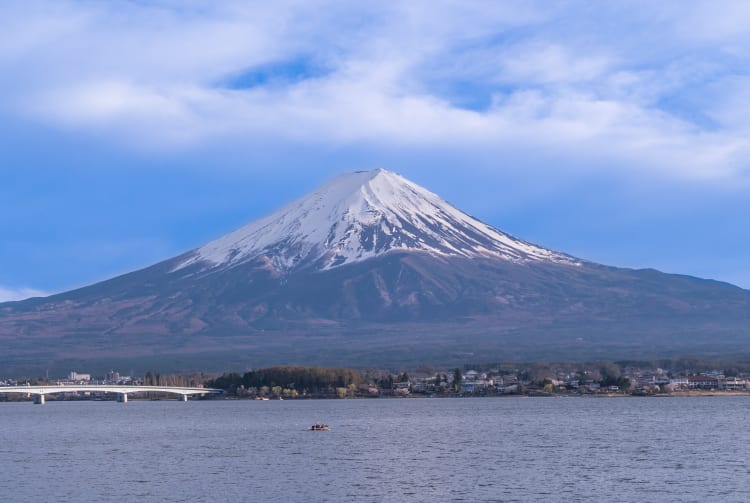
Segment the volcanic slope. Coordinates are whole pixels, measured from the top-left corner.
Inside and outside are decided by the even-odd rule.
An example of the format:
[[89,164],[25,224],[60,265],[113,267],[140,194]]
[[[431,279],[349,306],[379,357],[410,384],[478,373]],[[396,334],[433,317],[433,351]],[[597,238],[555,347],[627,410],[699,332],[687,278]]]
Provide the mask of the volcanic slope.
[[648,358],[689,354],[726,355],[746,351],[750,318],[750,292],[725,283],[646,270],[634,270],[602,266],[520,240],[467,215],[429,191],[387,170],[343,174],[319,189],[268,216],[194,250],[150,267],[67,293],[20,302],[0,304],[0,342],[4,347],[0,365],[7,368],[65,365],[80,361],[134,367],[143,364],[172,369],[262,365],[282,363],[346,364],[356,366],[527,359]]

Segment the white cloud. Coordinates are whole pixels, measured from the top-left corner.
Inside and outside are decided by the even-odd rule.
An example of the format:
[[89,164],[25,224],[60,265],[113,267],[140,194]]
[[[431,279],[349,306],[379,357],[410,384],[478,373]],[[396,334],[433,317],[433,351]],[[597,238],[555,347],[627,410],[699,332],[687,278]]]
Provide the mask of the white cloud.
[[[321,2],[186,4],[166,2],[121,4],[57,3],[53,12],[38,5],[2,7],[10,20],[0,43],[0,75],[0,85],[6,94],[1,109],[66,128],[88,131],[141,148],[183,148],[196,143],[218,141],[263,142],[265,138],[326,144],[359,143],[420,148],[439,146],[497,155],[505,151],[536,153],[541,147],[568,160],[569,169],[588,169],[626,165],[672,177],[734,179],[748,176],[745,85],[724,85],[728,92],[712,92],[712,101],[690,99],[716,87],[716,81],[744,83],[750,71],[744,57],[750,50],[747,9],[739,9],[731,23],[707,12],[713,3],[645,3],[640,8],[613,2],[594,7],[577,4],[551,8],[548,3],[442,2],[398,2],[366,7],[335,1]],[[220,83],[265,64],[288,62],[304,57],[326,68],[324,72],[293,81],[233,89]],[[486,93],[487,107],[466,110],[457,98]],[[684,28],[706,14],[712,23],[692,32]]]
[[499,57],[497,63],[501,70],[500,74],[496,78],[502,81],[514,83],[522,82],[527,85],[536,84],[561,84],[581,82],[589,82],[605,75],[611,63],[606,56],[597,56],[586,54],[572,54],[570,49],[557,44],[542,44],[537,43],[524,46],[510,48]]
[[44,297],[50,295],[49,293],[35,289],[22,287],[20,288],[6,287],[0,286],[0,302],[15,301],[22,300],[33,297]]

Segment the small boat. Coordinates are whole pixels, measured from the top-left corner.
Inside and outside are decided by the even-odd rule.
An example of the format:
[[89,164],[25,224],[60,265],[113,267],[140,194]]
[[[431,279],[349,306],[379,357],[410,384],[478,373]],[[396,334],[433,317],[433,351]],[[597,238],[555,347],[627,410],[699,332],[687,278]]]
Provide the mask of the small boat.
[[331,428],[328,425],[315,423],[315,424],[308,428],[309,431],[327,431]]

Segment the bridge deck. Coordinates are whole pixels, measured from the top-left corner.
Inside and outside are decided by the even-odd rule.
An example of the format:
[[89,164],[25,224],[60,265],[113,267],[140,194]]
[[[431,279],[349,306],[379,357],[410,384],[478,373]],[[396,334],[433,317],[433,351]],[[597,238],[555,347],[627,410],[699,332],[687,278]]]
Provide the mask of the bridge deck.
[[222,390],[207,388],[183,387],[153,386],[134,386],[112,385],[54,385],[52,386],[0,386],[0,393],[23,393],[37,395],[72,392],[100,392],[124,394],[129,394],[141,392],[158,392],[175,394],[184,396],[217,393],[222,393]]

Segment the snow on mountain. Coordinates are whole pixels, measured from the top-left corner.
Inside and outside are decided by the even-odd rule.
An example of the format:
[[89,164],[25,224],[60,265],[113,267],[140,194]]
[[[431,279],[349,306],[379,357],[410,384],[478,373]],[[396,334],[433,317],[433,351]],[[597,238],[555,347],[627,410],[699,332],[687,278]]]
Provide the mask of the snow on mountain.
[[311,193],[276,212],[196,249],[175,270],[194,264],[204,264],[209,267],[230,267],[264,255],[271,259],[275,268],[284,271],[309,266],[324,270],[365,260],[394,250],[422,252],[442,256],[493,257],[515,262],[546,261],[578,265],[577,259],[517,239],[464,213],[429,191],[395,173],[380,169],[341,175]]

